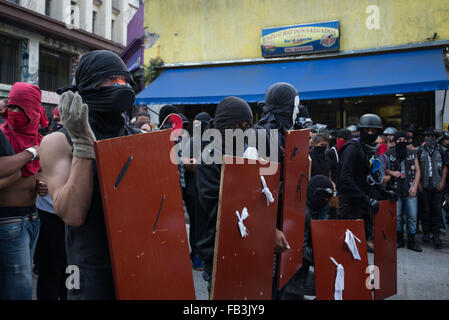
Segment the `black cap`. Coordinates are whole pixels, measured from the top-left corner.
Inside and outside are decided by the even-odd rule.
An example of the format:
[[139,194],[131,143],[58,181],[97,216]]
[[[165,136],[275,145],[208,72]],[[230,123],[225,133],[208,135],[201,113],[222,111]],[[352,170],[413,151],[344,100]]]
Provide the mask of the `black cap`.
[[334,135],[335,136],[342,139],[346,140],[350,140],[352,138],[352,134],[351,130],[343,128],[344,129],[340,129],[335,132]]
[[396,131],[393,137],[393,141],[395,142],[400,138],[402,137],[407,139],[408,138],[406,132],[402,130],[397,130],[399,131]]

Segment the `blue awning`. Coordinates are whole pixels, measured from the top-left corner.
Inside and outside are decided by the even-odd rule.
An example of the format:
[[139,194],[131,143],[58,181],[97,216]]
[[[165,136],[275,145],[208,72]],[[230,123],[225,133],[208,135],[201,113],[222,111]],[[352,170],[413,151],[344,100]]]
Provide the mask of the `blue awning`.
[[301,100],[326,99],[430,91],[448,89],[448,78],[444,66],[442,49],[431,49],[427,50],[400,52],[313,60],[243,65],[166,69],[153,83],[136,96],[136,104],[214,104],[218,103],[227,96],[237,96],[249,102],[263,101],[268,87],[275,82],[288,82],[295,86],[300,93]]

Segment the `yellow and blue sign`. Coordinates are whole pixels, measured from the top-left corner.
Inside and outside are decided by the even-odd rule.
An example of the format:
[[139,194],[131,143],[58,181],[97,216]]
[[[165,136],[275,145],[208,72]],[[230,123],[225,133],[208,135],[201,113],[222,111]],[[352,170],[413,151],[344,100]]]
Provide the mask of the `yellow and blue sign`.
[[323,52],[330,51],[335,51],[339,50],[340,44],[340,34],[339,21],[329,21],[327,22],[315,23],[282,27],[262,29],[261,46],[262,56],[267,57],[291,55],[299,55],[305,53]]

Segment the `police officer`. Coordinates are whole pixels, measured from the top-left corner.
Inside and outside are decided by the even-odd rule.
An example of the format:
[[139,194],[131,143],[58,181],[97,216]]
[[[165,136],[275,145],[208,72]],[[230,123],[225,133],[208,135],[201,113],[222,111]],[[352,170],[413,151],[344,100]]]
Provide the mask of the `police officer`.
[[437,143],[438,132],[433,128],[429,128],[424,131],[425,139],[425,143],[418,148],[418,158],[421,169],[421,182],[419,188],[422,193],[422,221],[423,235],[422,239],[424,243],[430,243],[430,234],[433,233],[433,242],[436,248],[440,249],[442,244],[439,235],[439,231],[441,224],[441,219],[443,196],[444,190],[446,186],[447,169],[448,161],[447,156],[442,148]]
[[[370,164],[369,159],[376,154],[377,148],[375,142],[383,127],[381,118],[374,114],[366,114],[360,117],[358,125],[360,132],[360,137],[352,139],[343,146],[340,151],[340,167],[337,182],[337,189],[340,194],[340,198],[342,206],[342,218],[351,220],[356,219],[364,219],[365,223],[365,229],[367,233],[367,240],[371,234],[368,233],[371,228],[371,219],[370,214],[376,214],[379,209],[378,201],[374,199],[373,190],[367,179],[370,173]],[[367,250],[372,251],[370,247]]]

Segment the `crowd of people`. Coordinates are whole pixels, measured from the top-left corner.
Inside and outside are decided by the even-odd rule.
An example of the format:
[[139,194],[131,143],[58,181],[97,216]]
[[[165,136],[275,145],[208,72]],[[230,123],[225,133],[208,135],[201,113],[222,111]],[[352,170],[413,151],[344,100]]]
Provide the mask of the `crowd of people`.
[[[74,84],[57,90],[62,98],[49,121],[41,104],[41,91],[37,86],[25,83],[14,83],[7,99],[1,100],[0,135],[0,299],[32,299],[32,265],[38,276],[37,299],[115,299],[115,291],[94,149],[94,141],[173,128],[167,117],[174,114],[181,118],[185,128],[193,127],[202,133],[213,128],[224,136],[226,131],[263,130],[267,141],[257,141],[257,145],[267,142],[269,160],[283,163],[286,131],[298,129],[310,129],[311,176],[308,180],[303,266],[282,291],[273,290],[273,297],[278,299],[301,298],[313,260],[310,225],[310,219],[364,219],[368,245],[367,250],[373,252],[373,217],[379,209],[378,200],[397,201],[397,247],[404,247],[406,234],[408,249],[422,251],[415,236],[422,232],[422,241],[441,249],[440,229],[444,227],[443,212],[449,204],[446,180],[449,161],[449,131],[441,135],[432,127],[425,131],[425,140],[419,144],[415,139],[413,126],[401,131],[391,127],[384,129],[382,119],[374,114],[363,114],[356,125],[334,130],[313,122],[306,107],[301,105],[299,91],[289,83],[279,82],[267,88],[265,101],[258,104],[263,111],[260,120],[254,123],[254,115],[248,103],[237,97],[227,97],[218,104],[214,115],[203,112],[196,115],[192,124],[174,105],[165,105],[159,110],[158,123],[153,123],[147,109],[138,109],[135,114],[130,114],[134,103],[133,78],[120,58],[110,51],[100,50],[84,54],[77,67]],[[181,135],[177,141],[179,161],[178,166],[182,194],[190,225],[189,239],[193,269],[203,271],[204,280],[211,284],[221,175],[221,163],[199,160],[199,156],[214,157],[214,152],[236,156],[248,156],[249,146],[225,148],[224,140],[203,141],[196,136],[188,137]],[[275,242],[272,249],[275,257],[290,248],[287,239],[279,227],[282,202],[280,197]],[[80,286],[68,290],[66,284],[66,267],[76,265],[80,272]],[[274,146],[268,142],[277,137],[278,144]],[[194,148],[207,153],[195,153]]]

